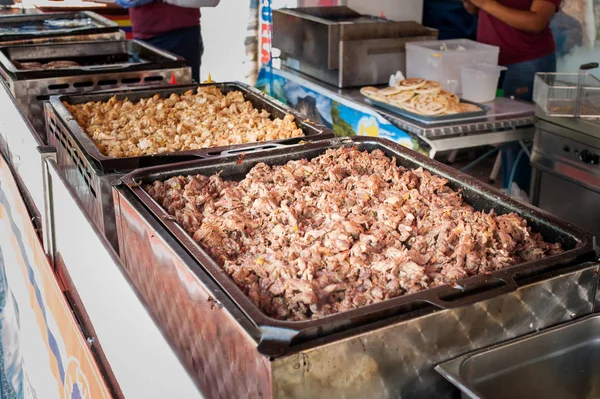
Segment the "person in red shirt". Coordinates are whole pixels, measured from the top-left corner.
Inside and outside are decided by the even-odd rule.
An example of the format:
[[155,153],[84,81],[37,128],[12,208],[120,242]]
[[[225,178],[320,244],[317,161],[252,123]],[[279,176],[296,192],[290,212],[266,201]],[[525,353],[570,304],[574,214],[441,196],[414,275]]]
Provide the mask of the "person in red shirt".
[[556,72],[555,42],[549,25],[550,21],[559,8],[562,0],[462,0],[465,7],[471,14],[479,14],[477,41],[500,47],[499,64],[508,67],[503,77],[502,86],[506,97],[512,97],[528,101],[532,100],[534,77],[537,72]]
[[221,0],[115,0],[118,5],[129,10],[134,38],[142,40],[177,55],[181,56],[192,70],[192,77],[196,82],[200,82],[200,74],[201,58],[204,50],[200,26],[200,7],[216,7]]
[[[500,85],[504,92],[504,96],[532,102],[535,74],[539,72],[556,72],[556,46],[550,26],[550,21],[560,7],[562,0],[463,0],[464,7],[472,14],[479,14],[477,38],[479,42],[500,47],[499,64],[507,67],[500,80]],[[530,187],[531,169],[528,158],[517,155],[522,151],[518,143],[514,143],[502,150],[502,172],[503,188],[508,188],[513,167],[519,158],[521,159],[517,167],[514,180],[522,190],[528,192]]]

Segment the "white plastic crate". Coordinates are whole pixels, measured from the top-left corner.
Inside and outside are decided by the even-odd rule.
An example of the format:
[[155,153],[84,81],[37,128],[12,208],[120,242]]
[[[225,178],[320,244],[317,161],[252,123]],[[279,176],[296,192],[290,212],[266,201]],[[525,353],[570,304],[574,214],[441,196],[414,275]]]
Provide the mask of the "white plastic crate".
[[446,90],[461,89],[461,66],[476,63],[484,63],[498,66],[499,48],[466,39],[458,39],[456,40],[413,42],[406,44],[407,62],[407,76],[439,81]]

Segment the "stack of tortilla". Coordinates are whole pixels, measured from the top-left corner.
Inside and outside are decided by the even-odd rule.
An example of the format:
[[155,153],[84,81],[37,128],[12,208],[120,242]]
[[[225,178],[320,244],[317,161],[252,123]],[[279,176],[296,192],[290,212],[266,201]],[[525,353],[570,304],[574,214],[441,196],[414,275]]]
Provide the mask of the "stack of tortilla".
[[458,97],[454,94],[442,89],[440,83],[418,78],[410,78],[398,82],[396,86],[392,86],[381,89],[373,87],[363,87],[360,91],[362,95],[375,101],[384,102],[397,107],[419,115],[428,116],[436,116],[475,112],[483,110],[474,104],[461,103]]

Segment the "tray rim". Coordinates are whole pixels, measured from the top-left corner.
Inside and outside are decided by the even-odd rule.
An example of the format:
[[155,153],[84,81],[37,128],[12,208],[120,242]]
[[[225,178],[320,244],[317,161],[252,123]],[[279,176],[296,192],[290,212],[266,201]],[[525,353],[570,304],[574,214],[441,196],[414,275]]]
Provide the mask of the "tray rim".
[[[51,78],[101,74],[143,71],[162,69],[185,68],[186,66],[183,58],[174,54],[167,52],[152,45],[136,39],[130,40],[123,39],[111,41],[92,40],[80,41],[72,43],[64,42],[0,46],[0,67],[14,80],[20,81],[25,80],[37,80]],[[153,52],[164,60],[127,64],[116,64],[103,68],[93,69],[85,66],[79,67],[62,68],[49,70],[25,70],[17,68],[12,59],[8,56],[7,52],[14,48],[22,49],[44,47],[75,47],[83,46],[90,47],[100,44],[105,45],[109,43],[113,44],[121,43],[125,45],[127,53],[136,49],[142,49]]]
[[[478,275],[456,281],[459,287],[476,288],[498,282],[505,282],[504,287],[492,287],[481,296],[474,294],[450,304],[442,300],[439,296],[460,293],[460,289],[447,285],[427,289],[416,293],[403,295],[377,303],[319,318],[301,321],[285,321],[273,318],[262,312],[204,250],[191,237],[177,222],[166,216],[166,211],[139,186],[142,180],[152,175],[167,170],[169,175],[188,174],[187,169],[215,166],[214,160],[199,160],[139,169],[124,176],[120,179],[133,195],[165,229],[175,242],[189,253],[198,265],[213,278],[262,333],[258,351],[276,357],[291,344],[292,340],[309,330],[321,327],[330,323],[340,323],[341,329],[352,324],[351,319],[397,310],[401,307],[418,304],[445,309],[469,305],[469,298],[477,298],[473,303],[516,290],[520,284],[514,278],[532,269],[558,266],[562,267],[575,262],[581,257],[593,253],[594,239],[591,234],[544,211],[516,201],[488,185],[386,139],[356,137],[333,139],[285,148],[286,154],[319,149],[323,152],[328,149],[359,144],[380,146],[384,149],[397,151],[395,157],[407,156],[411,160],[428,169],[426,164],[432,164],[439,169],[431,171],[453,182],[470,185],[473,190],[484,190],[488,196],[527,219],[537,217],[547,225],[551,225],[577,243],[575,247],[564,252],[536,261],[522,263],[496,271],[489,276]],[[267,154],[253,153],[244,158],[242,163],[257,163],[264,158],[275,155],[283,155],[282,150],[273,150]],[[218,167],[239,164],[239,156],[221,158],[216,163]]]
[[369,104],[381,108],[398,116],[407,118],[415,122],[425,124],[426,126],[435,125],[446,123],[460,122],[461,118],[473,118],[473,122],[485,118],[490,109],[487,105],[466,100],[460,99],[460,103],[463,103],[475,105],[481,108],[481,111],[454,114],[450,115],[432,116],[424,116],[411,112],[390,104],[365,97],[365,101]]

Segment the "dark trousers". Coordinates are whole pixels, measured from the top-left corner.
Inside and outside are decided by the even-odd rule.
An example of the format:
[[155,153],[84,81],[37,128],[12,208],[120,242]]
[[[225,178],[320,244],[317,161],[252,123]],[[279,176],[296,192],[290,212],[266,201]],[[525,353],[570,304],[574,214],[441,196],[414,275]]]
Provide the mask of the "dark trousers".
[[[554,53],[553,54],[529,61],[511,65],[507,65],[508,70],[503,73],[502,80],[500,84],[504,91],[504,96],[531,102],[533,94],[533,89],[535,74],[539,72],[556,72],[556,57]],[[507,147],[502,151],[502,174],[503,188],[507,188],[510,178],[511,172],[521,150],[521,146],[517,143],[513,143]],[[531,167],[530,162],[526,155],[522,155],[514,175],[514,180],[522,190],[529,192],[531,177]]]
[[200,82],[200,76],[201,58],[204,51],[203,40],[202,41],[200,26],[180,29],[163,34],[149,39],[145,39],[145,41],[157,47],[184,58],[186,65],[190,67],[192,71],[192,77],[196,82]]

